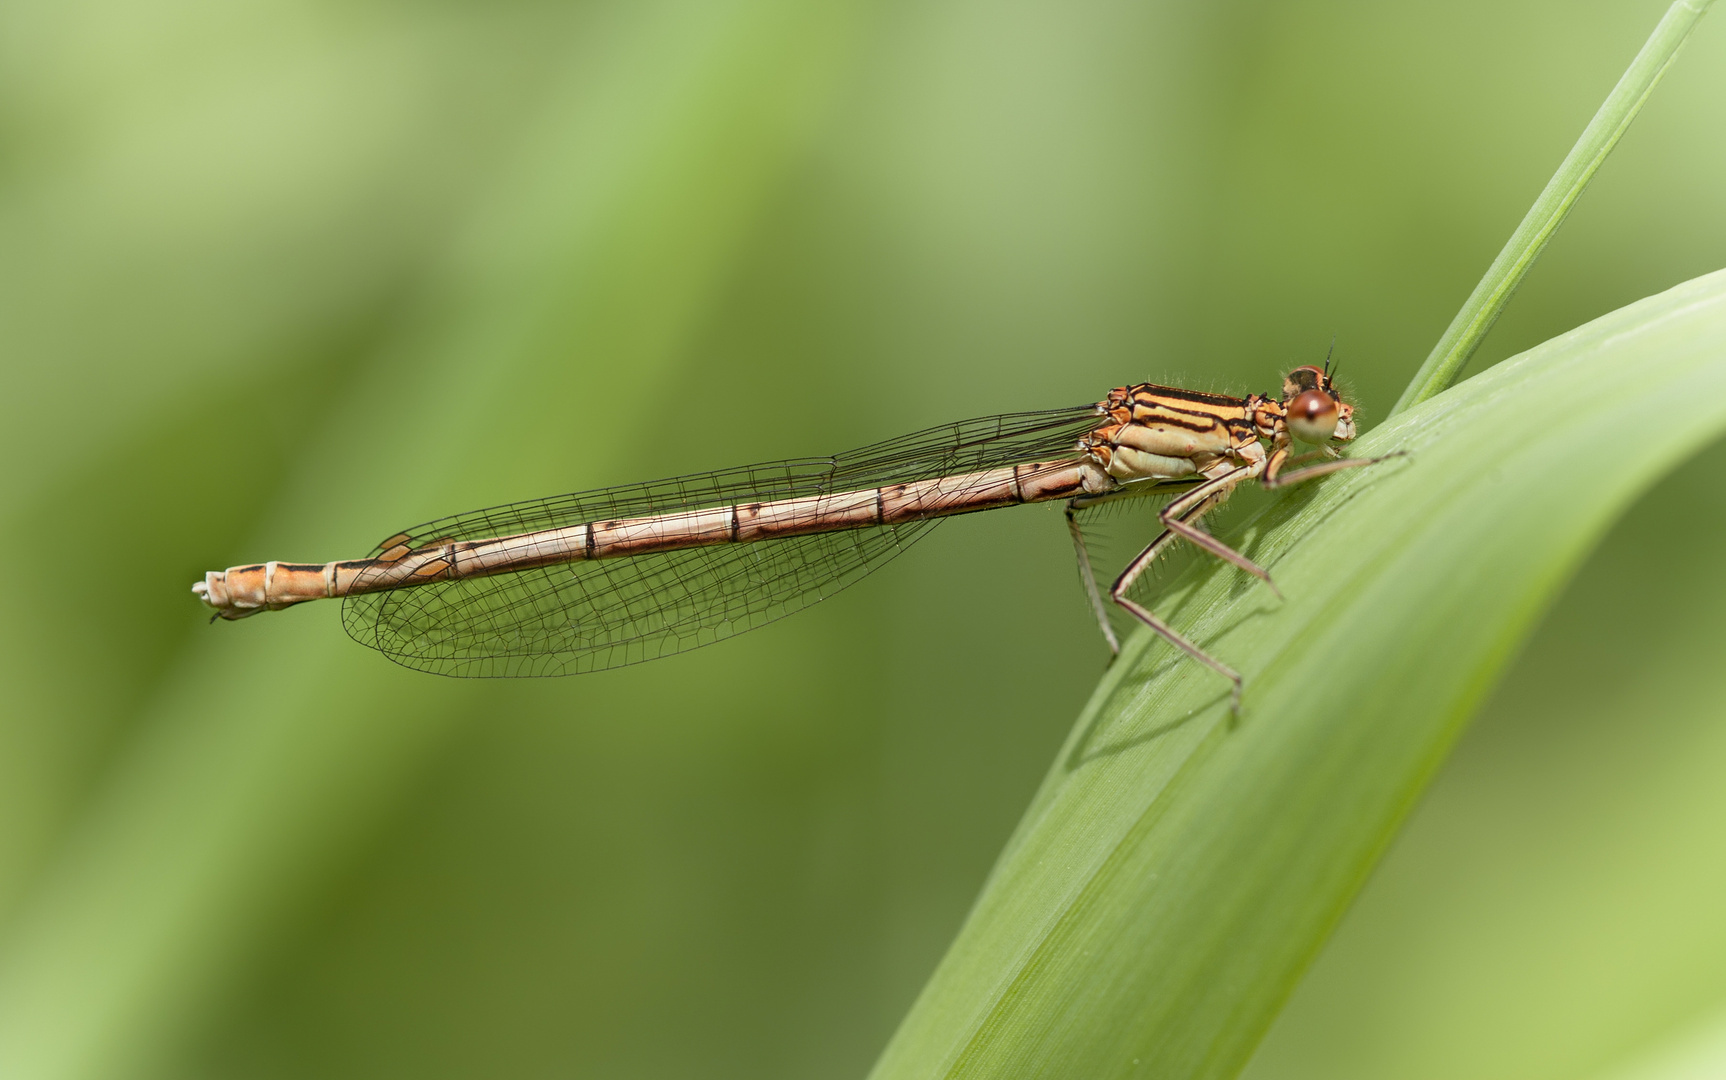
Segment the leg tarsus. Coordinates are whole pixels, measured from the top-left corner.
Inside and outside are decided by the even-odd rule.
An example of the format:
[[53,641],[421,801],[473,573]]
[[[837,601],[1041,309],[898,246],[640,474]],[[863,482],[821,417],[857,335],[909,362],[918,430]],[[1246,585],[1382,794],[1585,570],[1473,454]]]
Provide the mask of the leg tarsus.
[[1230,712],[1239,715],[1243,685],[1242,677],[1231,668],[1216,659],[1161,620],[1147,609],[1123,596],[1114,596],[1115,601],[1147,625],[1160,636],[1194,659],[1204,664],[1230,680],[1232,684]]

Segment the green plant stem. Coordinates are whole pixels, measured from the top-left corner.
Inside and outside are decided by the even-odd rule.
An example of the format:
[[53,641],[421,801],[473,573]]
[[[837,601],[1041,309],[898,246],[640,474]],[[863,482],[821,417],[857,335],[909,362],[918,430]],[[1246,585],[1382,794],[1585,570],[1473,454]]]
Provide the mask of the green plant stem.
[[1443,335],[1390,413],[1394,415],[1443,391],[1454,383],[1591,179],[1636,116],[1712,0],[1677,0],[1669,9]]

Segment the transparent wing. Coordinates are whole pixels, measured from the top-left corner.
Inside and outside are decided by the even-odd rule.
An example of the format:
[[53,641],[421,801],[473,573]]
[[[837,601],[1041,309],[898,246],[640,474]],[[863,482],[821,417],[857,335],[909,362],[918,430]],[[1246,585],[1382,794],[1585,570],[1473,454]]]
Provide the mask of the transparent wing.
[[[349,635],[411,669],[464,677],[565,675],[622,666],[705,645],[760,626],[831,596],[898,554],[938,522],[931,520],[562,564],[511,573],[349,595],[342,616]],[[382,542],[372,557],[408,549],[660,514],[839,493],[1074,455],[1077,438],[1098,423],[1095,405],[993,417],[940,426],[829,458],[791,460],[523,502],[432,521]]]

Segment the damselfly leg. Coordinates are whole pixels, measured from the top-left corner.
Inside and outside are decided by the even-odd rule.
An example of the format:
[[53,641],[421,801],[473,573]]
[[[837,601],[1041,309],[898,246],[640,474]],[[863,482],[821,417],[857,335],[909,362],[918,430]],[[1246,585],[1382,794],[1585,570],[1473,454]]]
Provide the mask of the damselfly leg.
[[1344,470],[1361,467],[1405,456],[1405,452],[1399,451],[1388,455],[1372,458],[1334,459],[1286,473],[1268,474],[1261,484],[1268,490],[1274,490],[1299,484]]
[[1082,583],[1089,603],[1111,653],[1111,658],[1118,656],[1120,652],[1119,641],[1109,620],[1107,610],[1096,583],[1096,578],[1083,532],[1077,517],[1078,509],[1070,501],[1064,511],[1070,536],[1074,545]]
[[[1202,528],[1203,517],[1222,504],[1237,485],[1259,477],[1262,486],[1272,490],[1288,487],[1347,469],[1371,465],[1402,454],[1362,459],[1337,459],[1285,473],[1279,467],[1291,458],[1281,449],[1268,460],[1245,464],[1189,488],[1158,511],[1165,530],[1129,562],[1108,591],[1108,598],[1185,653],[1231,680],[1231,711],[1239,712],[1242,684],[1241,675],[1200,648],[1144,606],[1127,596],[1140,577],[1179,537],[1261,579],[1281,600],[1282,594],[1267,571]],[[1115,654],[1119,653],[1118,640],[1109,622],[1077,516],[1080,512],[1108,502],[1169,490],[1164,485],[1145,485],[1144,491],[1127,488],[1103,494],[1080,496],[1067,501],[1066,516],[1078,556],[1082,580],[1105,636]]]
[[1183,486],[1179,481],[1156,481],[1152,480],[1127,485],[1108,492],[1071,499],[1066,503],[1065,516],[1077,559],[1082,584],[1094,615],[1113,656],[1118,656],[1120,651],[1119,640],[1108,617],[1107,607],[1098,585],[1093,563],[1078,515],[1085,510],[1128,500],[1169,494],[1181,490]]

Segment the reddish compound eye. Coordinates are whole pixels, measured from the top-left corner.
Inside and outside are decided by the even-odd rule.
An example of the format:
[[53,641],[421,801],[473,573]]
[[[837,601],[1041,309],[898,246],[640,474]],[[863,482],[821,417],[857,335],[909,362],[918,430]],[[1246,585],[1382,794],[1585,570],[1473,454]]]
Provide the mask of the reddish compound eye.
[[1314,389],[1305,391],[1297,396],[1285,406],[1289,430],[1295,438],[1307,443],[1320,444],[1330,439],[1336,431],[1339,417],[1339,408],[1336,399],[1323,391]]

